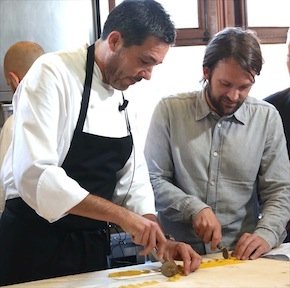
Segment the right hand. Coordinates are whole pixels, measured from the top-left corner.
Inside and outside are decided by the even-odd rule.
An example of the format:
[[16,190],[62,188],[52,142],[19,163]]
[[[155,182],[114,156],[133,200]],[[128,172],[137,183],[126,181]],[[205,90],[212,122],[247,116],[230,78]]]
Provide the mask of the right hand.
[[148,219],[132,212],[128,211],[129,213],[122,223],[119,224],[123,230],[130,234],[132,238],[132,240],[135,244],[144,246],[144,249],[140,253],[140,255],[148,255],[155,247],[157,251],[157,254],[160,259],[163,259],[164,254],[167,240],[164,235],[158,223],[154,221]]
[[203,241],[205,243],[207,243],[211,242],[211,249],[216,251],[217,247],[217,246],[220,242],[222,238],[221,229],[221,225],[219,221],[213,212],[211,208],[204,208],[194,217],[192,217],[192,225],[195,232]]
[[182,242],[168,240],[165,255],[164,260],[176,260],[183,261],[183,271],[185,275],[187,275],[192,272],[196,270],[200,265],[202,258],[198,253],[194,251],[190,245]]

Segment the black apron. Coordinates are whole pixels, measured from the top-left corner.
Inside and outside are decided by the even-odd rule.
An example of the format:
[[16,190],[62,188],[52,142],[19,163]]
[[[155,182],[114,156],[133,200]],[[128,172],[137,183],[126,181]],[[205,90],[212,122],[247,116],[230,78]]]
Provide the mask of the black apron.
[[[0,221],[0,285],[4,285],[54,277],[107,269],[107,256],[109,252],[109,237],[107,229],[107,223],[73,215],[68,215],[53,223],[49,223],[41,217],[20,198],[6,201],[6,206]],[[132,151],[133,141],[127,121],[129,136],[118,138],[103,137],[82,132],[86,116],[90,94],[94,63],[94,44],[88,48],[86,71],[86,77],[79,116],[70,147],[62,166],[68,175],[75,180],[84,188],[92,194],[111,200],[116,184],[116,173],[124,166]]]

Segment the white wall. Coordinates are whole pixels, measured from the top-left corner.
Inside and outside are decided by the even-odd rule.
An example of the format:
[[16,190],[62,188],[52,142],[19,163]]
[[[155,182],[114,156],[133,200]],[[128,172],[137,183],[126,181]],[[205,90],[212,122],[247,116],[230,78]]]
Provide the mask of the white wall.
[[290,87],[290,82],[289,75],[286,62],[287,58],[288,49],[286,44],[265,44],[261,46],[262,48],[262,53],[264,60],[264,64],[260,76],[256,77],[256,82],[253,87],[250,94],[255,97],[262,99],[271,94],[280,90]]
[[[125,97],[129,99],[130,103],[129,107],[130,111],[136,111],[135,116],[137,120],[141,143],[144,144],[150,119],[155,106],[161,98],[173,94],[180,92],[184,92],[201,89],[201,85],[200,81],[202,77],[202,63],[205,46],[188,47],[171,47],[163,63],[154,68],[151,80],[147,81],[143,80],[139,83],[134,85],[124,92]],[[250,93],[251,96],[261,99],[279,90],[285,89],[290,86],[290,81],[286,64],[287,48],[285,44],[262,45],[262,51],[264,60],[264,64],[260,76],[256,76],[256,81]]]

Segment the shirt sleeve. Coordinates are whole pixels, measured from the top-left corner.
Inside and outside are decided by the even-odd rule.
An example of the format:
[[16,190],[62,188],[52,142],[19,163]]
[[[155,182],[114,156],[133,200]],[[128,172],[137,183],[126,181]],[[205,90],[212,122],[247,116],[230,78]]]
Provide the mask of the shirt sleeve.
[[190,222],[192,217],[196,215],[201,210],[209,206],[207,205],[196,196],[187,194],[180,188],[174,184],[174,165],[171,150],[174,145],[173,140],[170,136],[170,122],[168,110],[164,100],[162,100],[156,107],[151,120],[145,145],[145,156],[149,171],[151,182],[154,190],[157,210],[163,213],[170,221]]
[[13,133],[13,115],[11,115],[5,122],[2,128],[0,135],[0,167],[1,167],[6,153],[11,142]]
[[68,210],[77,204],[88,195],[87,191],[80,187],[78,183],[69,177],[61,167],[61,165],[68,150],[70,141],[65,141],[64,138],[70,139],[68,134],[72,134],[72,128],[67,124],[71,118],[70,113],[73,105],[69,106],[67,94],[72,92],[67,89],[64,79],[66,72],[62,73],[61,68],[54,67],[54,63],[41,63],[37,60],[21,83],[17,93],[20,93],[15,116],[15,132],[12,147],[13,178],[18,192],[25,202],[29,205],[41,216],[51,222],[55,221],[65,215]]
[[278,246],[282,243],[286,236],[286,232],[285,228],[287,223],[290,218],[290,168],[288,155],[286,146],[286,142],[281,118],[276,109],[271,109],[269,117],[268,126],[267,140],[264,151],[258,176],[260,201],[261,201],[261,218],[256,227],[255,233],[264,238],[269,244],[272,247]]
[[[11,143],[13,127],[13,115],[11,115],[5,122],[2,128],[0,135],[0,165],[1,171],[5,161],[5,155],[6,155]],[[0,214],[4,211],[6,194],[5,191],[2,174],[1,172],[0,175]]]

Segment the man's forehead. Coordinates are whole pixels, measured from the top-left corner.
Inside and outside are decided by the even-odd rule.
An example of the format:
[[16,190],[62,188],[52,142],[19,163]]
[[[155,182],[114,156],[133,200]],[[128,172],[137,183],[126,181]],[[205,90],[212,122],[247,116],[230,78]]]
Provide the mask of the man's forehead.
[[148,37],[143,43],[141,46],[137,46],[140,52],[140,55],[150,61],[156,63],[162,63],[163,60],[170,47],[169,44],[165,43],[158,39],[154,37]]

